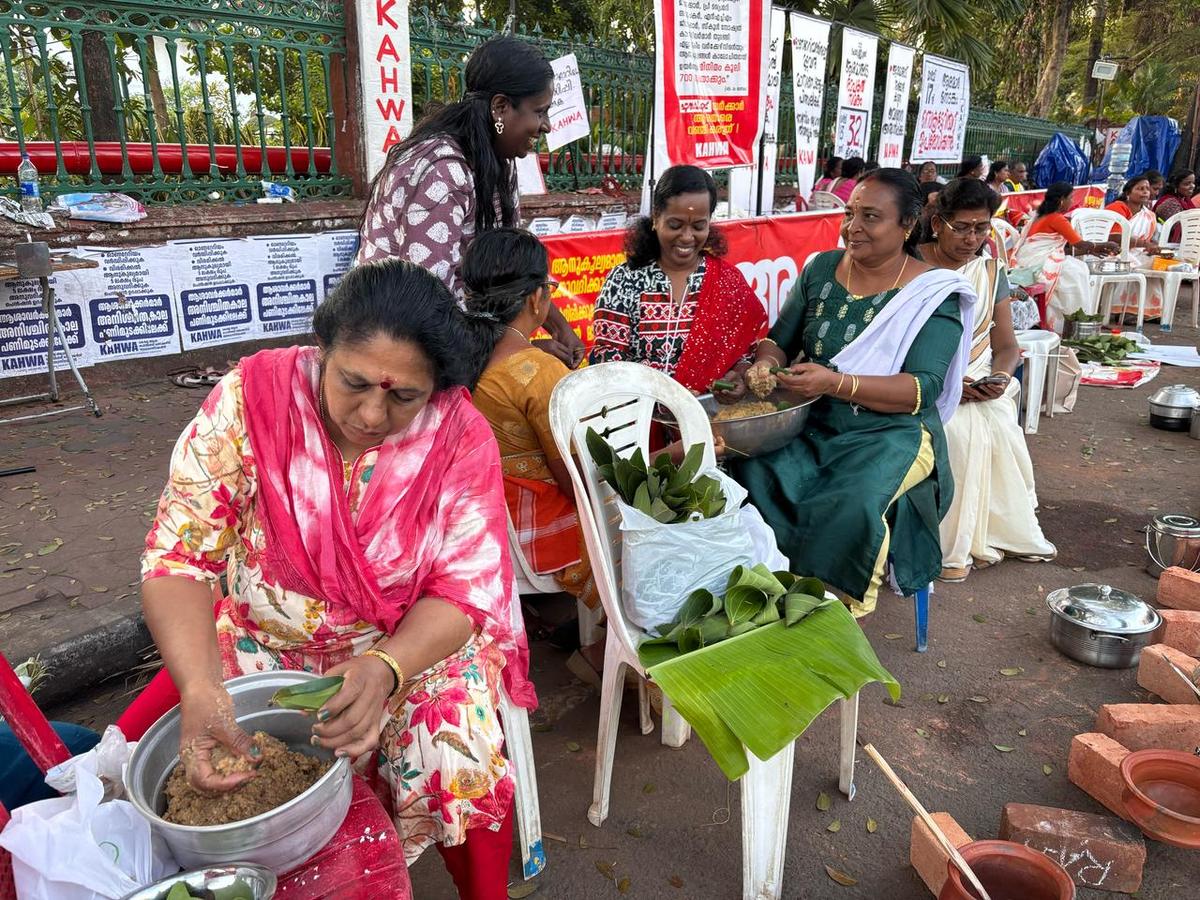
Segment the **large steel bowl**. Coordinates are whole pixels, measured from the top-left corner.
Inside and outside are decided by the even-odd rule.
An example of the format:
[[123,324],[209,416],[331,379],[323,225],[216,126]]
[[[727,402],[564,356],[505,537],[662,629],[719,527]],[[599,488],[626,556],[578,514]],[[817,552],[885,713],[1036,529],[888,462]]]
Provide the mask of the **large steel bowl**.
[[[179,760],[180,715],[178,705],[158,720],[137,744],[126,769],[124,781],[127,797],[164,839],[178,862],[186,868],[197,868],[241,861],[256,863],[282,874],[303,863],[332,838],[348,813],[353,788],[349,760],[340,757],[323,776],[306,791],[281,806],[250,819],[219,826],[186,826],[170,823],[160,817],[167,807],[163,787]],[[272,671],[237,677],[224,683],[232,698],[236,722],[248,732],[264,731],[296,750],[333,760],[332,752],[310,745],[312,720],[300,712],[268,707],[269,698],[277,689],[316,677],[308,673],[296,671]]]
[[277,879],[273,872],[262,866],[235,863],[229,865],[209,867],[177,873],[127,895],[123,900],[165,900],[173,886],[181,883],[187,886],[191,895],[216,900],[226,897],[246,897],[248,891],[250,900],[271,900],[276,893]]
[[[773,394],[766,399],[772,403],[780,400],[795,404],[785,409],[748,417],[712,423],[713,433],[722,437],[731,452],[729,458],[750,457],[768,454],[783,447],[800,434],[806,423],[813,400],[795,402],[780,394]],[[723,407],[712,394],[703,394],[696,397],[712,420]],[[658,418],[671,433],[673,440],[679,438],[674,417],[660,407]],[[748,396],[747,401],[755,401],[754,397]]]

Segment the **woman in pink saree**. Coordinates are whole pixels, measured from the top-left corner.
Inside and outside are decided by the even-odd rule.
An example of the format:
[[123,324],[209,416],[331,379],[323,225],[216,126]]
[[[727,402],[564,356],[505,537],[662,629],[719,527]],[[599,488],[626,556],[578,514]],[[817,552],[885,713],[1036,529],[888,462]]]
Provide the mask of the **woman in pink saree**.
[[[210,755],[220,745],[254,761],[257,748],[233,721],[224,678],[281,667],[344,676],[343,688],[317,713],[312,742],[363,763],[376,762],[409,864],[431,843],[439,847],[464,899],[505,898],[514,790],[496,706],[501,688],[520,706],[534,707],[525,636],[512,622],[513,585],[508,553],[500,463],[495,438],[466,393],[481,367],[475,328],[437,278],[413,265],[398,261],[355,267],[315,313],[313,327],[320,346],[266,350],[244,360],[217,385],[179,441],[143,559],[144,614],[181,699],[181,755],[194,785],[228,791],[248,775],[218,775]],[[227,576],[229,596],[213,601],[222,574]]]

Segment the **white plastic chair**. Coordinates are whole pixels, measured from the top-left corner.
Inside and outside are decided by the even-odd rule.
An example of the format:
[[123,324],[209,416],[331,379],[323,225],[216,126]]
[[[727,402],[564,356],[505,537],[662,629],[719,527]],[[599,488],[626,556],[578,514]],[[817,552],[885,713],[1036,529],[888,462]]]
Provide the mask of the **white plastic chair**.
[[[639,447],[648,455],[651,420],[656,404],[661,403],[676,417],[684,445],[704,444],[703,468],[715,465],[711,427],[706,413],[690,392],[666,376],[640,364],[617,362],[591,366],[569,374],[555,387],[550,404],[551,429],[575,487],[579,515],[598,588],[608,620],[593,801],[587,818],[599,827],[608,815],[613,764],[626,667],[635,670],[645,682],[646,672],[638,660],[634,630],[627,621],[620,603],[620,535],[613,491],[602,481],[586,448],[585,435],[590,426],[603,436],[620,455],[628,457]],[[742,778],[743,900],[776,900],[780,899],[794,753],[794,743],[764,763],[748,751],[749,771]],[[852,798],[858,694],[841,702],[841,736],[840,789]],[[663,743],[679,748],[687,740],[691,730],[663,696]],[[641,709],[643,734],[652,729],[644,702]]]
[[[1131,223],[1121,215],[1108,210],[1081,208],[1072,212],[1070,219],[1072,225],[1083,240],[1094,242],[1107,242],[1114,227],[1120,231],[1120,246],[1119,259],[1130,262]],[[1091,302],[1087,312],[1092,315],[1098,310],[1106,285],[1122,283],[1135,283],[1138,287],[1138,304],[1137,331],[1141,330],[1144,318],[1147,288],[1145,274],[1136,270],[1125,273],[1101,274],[1090,274],[1089,279]],[[1111,294],[1104,302],[1104,321],[1108,321],[1111,314],[1112,299]]]
[[991,221],[994,233],[998,240],[999,246],[1003,251],[1004,257],[1003,261],[1007,268],[1009,256],[1020,238],[1020,231],[1003,217],[993,217]]
[[[514,801],[517,828],[522,852],[522,870],[524,879],[529,880],[542,872],[546,866],[537,785],[537,781],[528,711],[512,702],[502,685],[499,694],[499,709],[508,759],[512,770],[515,790]],[[515,589],[511,604],[513,628],[524,629],[519,596]]]
[[831,192],[818,190],[812,192],[808,205],[808,210],[816,210],[839,209],[845,208],[845,202],[838,196]]
[[[507,518],[509,548],[517,590],[521,596],[537,594],[552,594],[561,593],[562,589],[551,575],[540,575],[534,572],[523,555],[510,514]],[[581,601],[577,600],[577,612],[580,644],[585,647],[599,640],[603,636],[601,622],[603,609],[591,610]]]
[[1042,405],[1046,403],[1047,416],[1053,418],[1054,398],[1058,378],[1061,337],[1054,332],[1034,329],[1015,332],[1024,362],[1024,369],[1021,387],[1021,407],[1024,413],[1024,429],[1026,434],[1037,434]]
[[1195,271],[1188,273],[1145,269],[1139,270],[1148,277],[1163,278],[1163,303],[1160,323],[1162,330],[1167,331],[1171,329],[1181,283],[1186,279],[1192,282],[1192,328],[1200,326],[1200,209],[1180,211],[1164,222],[1160,234],[1160,240],[1169,239],[1176,227],[1180,227],[1179,246],[1174,253],[1177,261],[1191,264]]

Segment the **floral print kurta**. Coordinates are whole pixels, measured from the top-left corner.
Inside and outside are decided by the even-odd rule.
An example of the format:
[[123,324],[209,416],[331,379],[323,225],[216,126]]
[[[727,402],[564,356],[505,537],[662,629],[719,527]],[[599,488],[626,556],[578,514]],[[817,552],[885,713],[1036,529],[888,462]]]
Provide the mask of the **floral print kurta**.
[[[258,474],[244,419],[241,374],[236,368],[212,393],[175,448],[170,473],[143,556],[143,578],[179,576],[210,584],[219,597],[219,577],[227,575],[228,595],[216,602],[216,626],[225,677],[280,668],[323,672],[374,645],[384,636],[368,622],[348,622],[320,598],[304,596],[269,582],[261,566],[266,539],[254,506]],[[503,737],[497,711],[504,656],[490,639],[478,630],[462,649],[412,680],[408,694],[390,700],[377,758],[378,770],[389,791],[406,858],[411,863],[433,842],[456,846],[465,840],[467,827],[499,828],[511,804],[515,786],[502,750]],[[370,449],[346,467],[344,484],[353,514],[370,480],[379,451]],[[494,569],[497,561],[489,557],[475,563]]]

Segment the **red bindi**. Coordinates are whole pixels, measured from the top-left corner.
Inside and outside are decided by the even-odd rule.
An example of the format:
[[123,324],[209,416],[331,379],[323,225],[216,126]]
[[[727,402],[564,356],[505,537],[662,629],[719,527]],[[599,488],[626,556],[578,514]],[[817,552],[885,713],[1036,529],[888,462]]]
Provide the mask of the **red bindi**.
[[390,380],[384,380],[379,383],[379,387],[386,392],[392,388],[393,384]]

